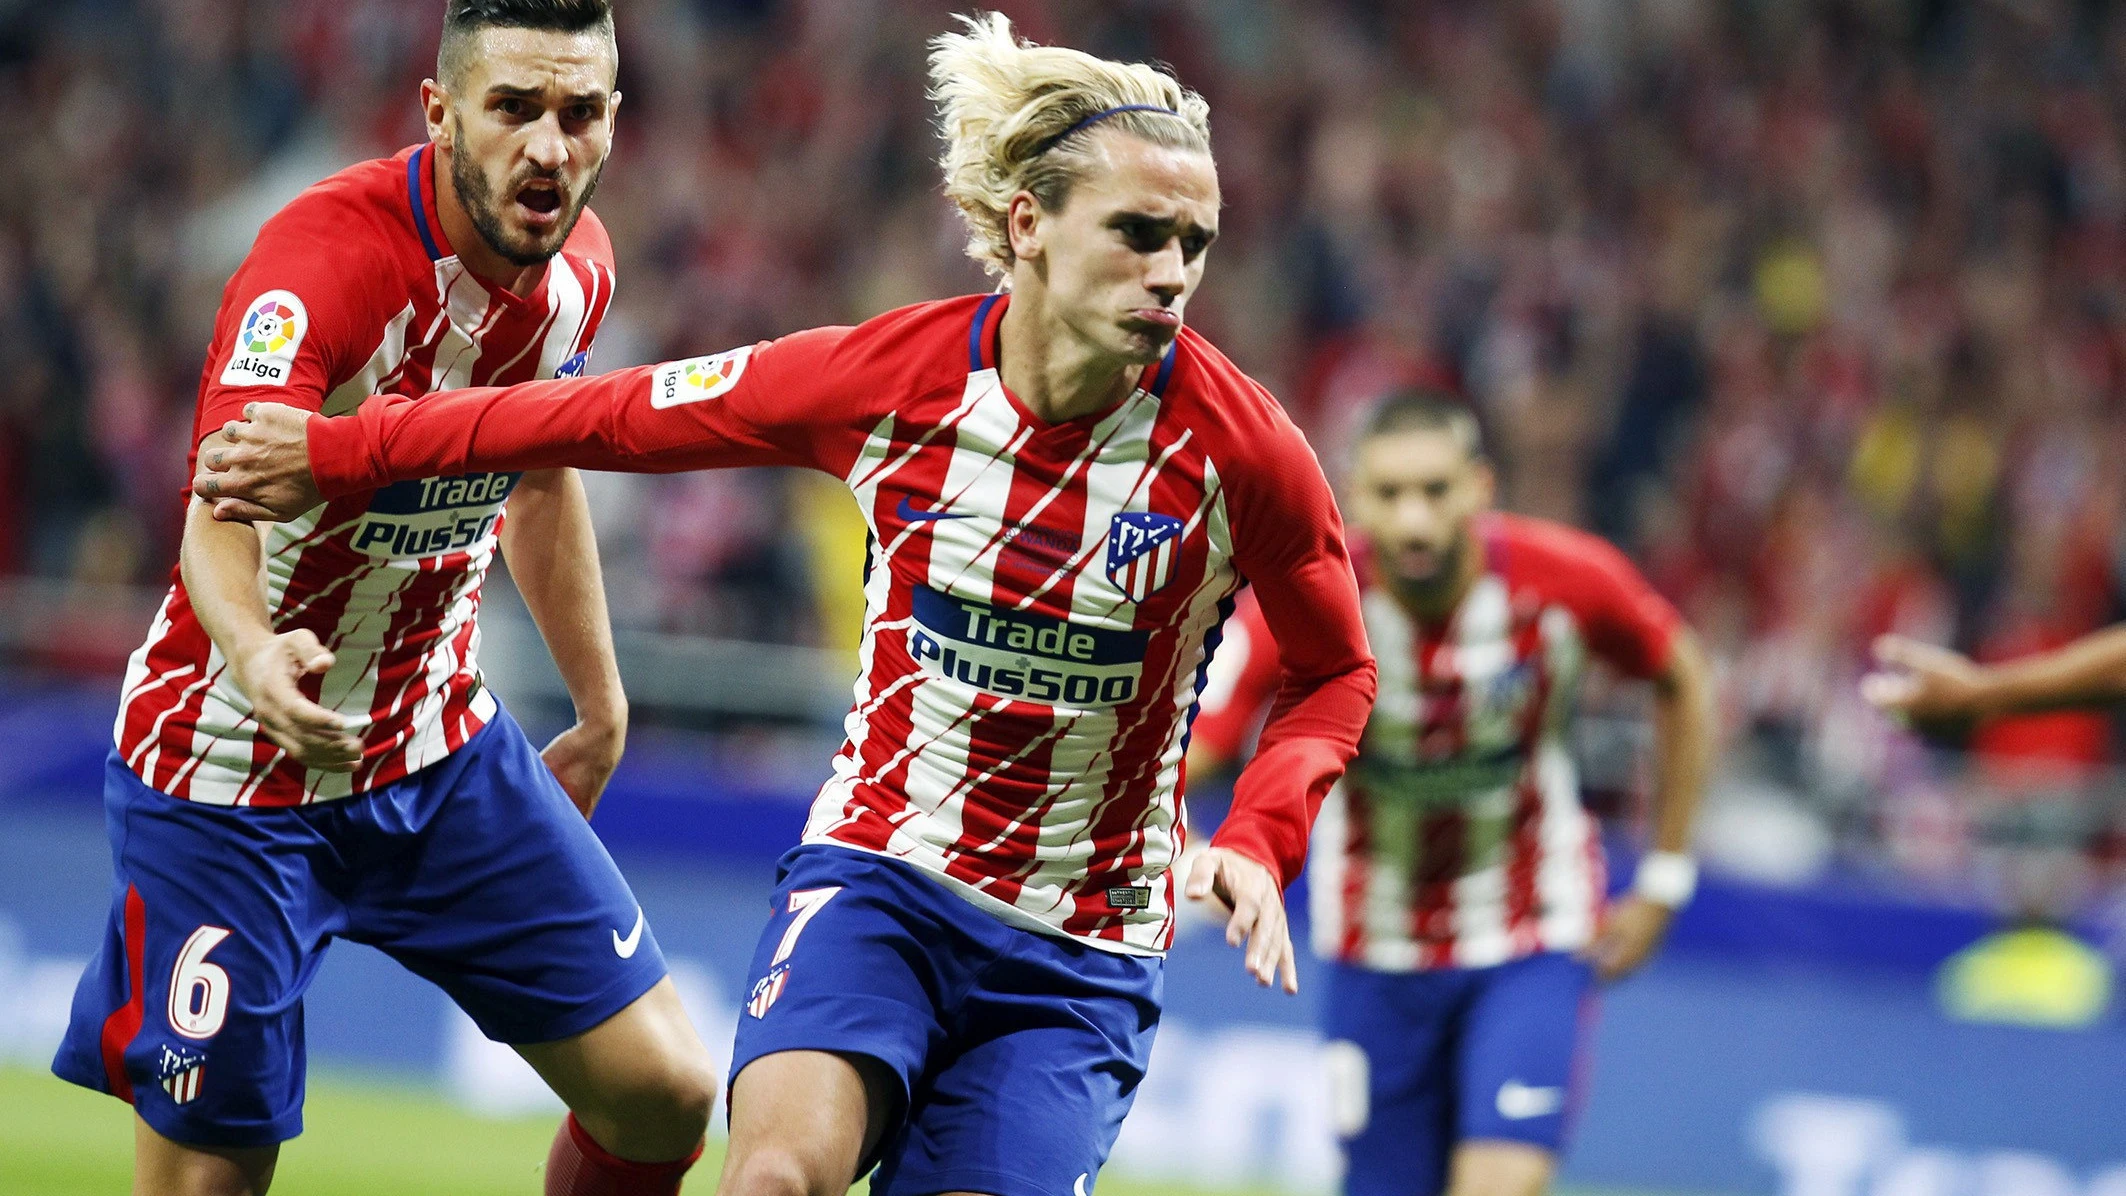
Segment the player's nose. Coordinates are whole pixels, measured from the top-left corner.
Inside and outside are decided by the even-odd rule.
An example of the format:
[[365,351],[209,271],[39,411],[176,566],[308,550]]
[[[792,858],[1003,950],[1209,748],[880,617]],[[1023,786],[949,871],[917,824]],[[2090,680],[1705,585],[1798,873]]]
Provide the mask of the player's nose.
[[551,113],[529,127],[524,149],[525,157],[530,164],[549,174],[558,172],[567,161],[568,155],[567,141],[558,124],[558,118]]
[[1179,240],[1171,239],[1161,248],[1148,256],[1144,281],[1146,288],[1159,296],[1164,303],[1171,304],[1186,288],[1186,264]]

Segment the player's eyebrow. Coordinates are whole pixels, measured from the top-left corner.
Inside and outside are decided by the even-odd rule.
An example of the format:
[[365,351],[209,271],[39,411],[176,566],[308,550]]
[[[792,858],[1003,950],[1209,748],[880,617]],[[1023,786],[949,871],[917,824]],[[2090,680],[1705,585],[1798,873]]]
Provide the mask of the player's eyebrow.
[[[543,99],[547,94],[545,88],[499,83],[488,86],[487,94],[491,96],[507,96],[530,99]],[[611,92],[603,88],[569,94],[562,99],[569,103],[588,101],[604,103],[610,99]]]
[[1105,222],[1108,227],[1117,228],[1133,223],[1147,224],[1168,233],[1195,234],[1203,236],[1207,245],[1218,237],[1218,228],[1204,226],[1180,216],[1163,216],[1145,212],[1125,209],[1111,214]]

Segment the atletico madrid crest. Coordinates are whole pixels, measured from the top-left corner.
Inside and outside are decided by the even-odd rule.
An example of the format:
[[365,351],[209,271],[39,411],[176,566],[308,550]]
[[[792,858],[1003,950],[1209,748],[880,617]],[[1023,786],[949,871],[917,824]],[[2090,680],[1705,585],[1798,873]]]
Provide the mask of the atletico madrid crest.
[[763,1018],[779,997],[786,986],[789,970],[789,964],[782,964],[775,967],[764,977],[753,986],[746,1004],[747,1012],[756,1019]]
[[1168,583],[1171,578],[1185,523],[1178,517],[1146,512],[1125,512],[1114,515],[1108,538],[1106,575],[1135,602],[1141,602]]
[[188,1103],[198,1096],[203,1082],[205,1055],[199,1052],[165,1045],[161,1049],[157,1070],[160,1085],[176,1104]]

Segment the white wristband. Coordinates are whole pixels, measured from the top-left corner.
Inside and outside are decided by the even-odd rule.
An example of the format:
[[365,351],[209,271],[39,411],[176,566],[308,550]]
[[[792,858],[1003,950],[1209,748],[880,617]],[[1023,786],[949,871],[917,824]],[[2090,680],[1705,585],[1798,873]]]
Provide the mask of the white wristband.
[[1633,892],[1640,898],[1673,909],[1679,909],[1690,901],[1696,889],[1698,878],[1698,864],[1694,858],[1683,853],[1655,851],[1642,856],[1635,873]]

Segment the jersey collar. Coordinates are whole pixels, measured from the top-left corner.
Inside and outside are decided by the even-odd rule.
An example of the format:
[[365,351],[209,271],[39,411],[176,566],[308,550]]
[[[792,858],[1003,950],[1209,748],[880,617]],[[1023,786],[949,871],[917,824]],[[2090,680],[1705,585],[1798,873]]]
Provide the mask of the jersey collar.
[[425,251],[432,262],[440,260],[447,255],[442,248],[448,244],[439,221],[433,171],[427,168],[430,145],[424,144],[415,149],[408,159],[407,174],[408,200],[412,219]]

